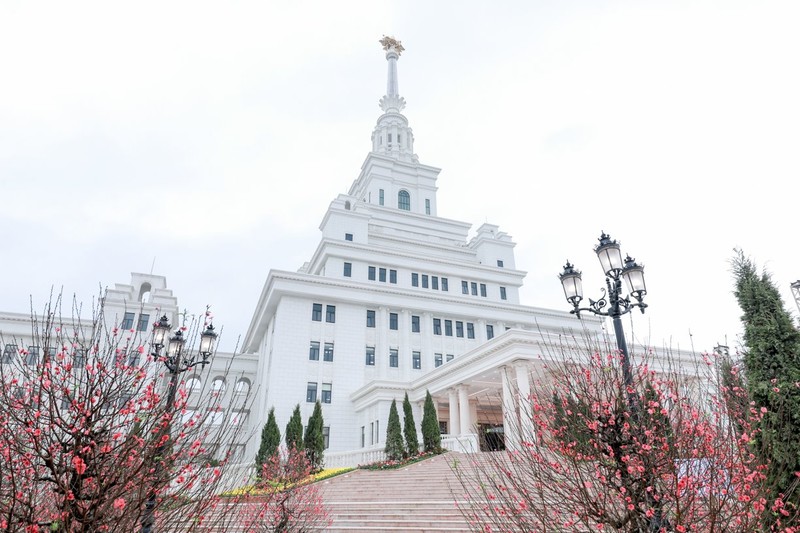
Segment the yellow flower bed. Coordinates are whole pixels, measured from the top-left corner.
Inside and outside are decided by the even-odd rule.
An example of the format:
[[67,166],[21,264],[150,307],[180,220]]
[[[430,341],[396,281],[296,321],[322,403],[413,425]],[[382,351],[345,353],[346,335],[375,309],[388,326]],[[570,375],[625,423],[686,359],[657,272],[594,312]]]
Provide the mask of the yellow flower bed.
[[270,488],[253,485],[248,485],[223,493],[223,496],[237,496],[250,495],[252,496],[263,495],[282,490],[298,485],[303,485],[328,479],[356,469],[349,467],[341,467],[335,468],[324,469],[301,480],[295,483],[289,484],[284,487],[282,483],[278,482],[267,481],[266,484],[272,485]]

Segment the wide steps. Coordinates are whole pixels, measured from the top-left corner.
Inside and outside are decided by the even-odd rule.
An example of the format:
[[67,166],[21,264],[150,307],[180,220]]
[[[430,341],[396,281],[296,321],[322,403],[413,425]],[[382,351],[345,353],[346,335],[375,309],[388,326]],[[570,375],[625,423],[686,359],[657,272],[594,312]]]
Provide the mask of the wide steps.
[[321,493],[331,521],[330,525],[320,529],[332,533],[368,531],[419,533],[462,532],[470,531],[466,521],[457,508],[457,498],[453,495],[461,493],[461,486],[448,465],[462,457],[458,454],[449,453],[396,470],[375,471],[359,470],[330,479],[320,484]]

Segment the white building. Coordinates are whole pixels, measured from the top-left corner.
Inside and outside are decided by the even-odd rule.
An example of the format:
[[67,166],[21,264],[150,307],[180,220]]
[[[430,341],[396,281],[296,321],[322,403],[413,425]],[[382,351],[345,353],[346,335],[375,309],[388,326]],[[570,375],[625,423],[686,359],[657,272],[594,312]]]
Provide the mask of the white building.
[[[380,101],[382,112],[372,133],[372,148],[348,191],[334,199],[321,220],[321,241],[308,262],[298,272],[270,271],[243,343],[243,354],[218,353],[210,368],[193,370],[186,383],[211,383],[214,390],[224,389],[232,400],[252,389],[256,396],[249,413],[243,413],[253,439],[239,444],[239,457],[248,462],[258,449],[258,435],[272,406],[283,429],[297,403],[306,421],[317,399],[322,403],[326,434],[328,463],[357,464],[384,446],[390,402],[409,394],[419,426],[426,390],[434,396],[446,447],[477,448],[476,430],[517,415],[508,406],[514,393],[525,394],[530,388],[530,371],[570,331],[576,330],[585,339],[602,335],[602,320],[590,316],[580,322],[570,313],[520,305],[519,291],[526,273],[517,268],[512,238],[493,224],[482,224],[470,238],[471,224],[439,216],[437,205],[437,168],[420,163],[414,152],[414,136],[402,111],[406,103],[398,91],[397,63],[403,47],[390,37],[382,41],[388,63],[387,92]],[[159,313],[165,313],[174,325],[182,321],[177,301],[161,276],[133,274],[131,284],[118,284],[106,294],[106,314],[127,327],[146,333]],[[0,312],[0,334],[23,345],[30,334],[29,316]],[[515,447],[515,435],[505,434],[505,446]]]

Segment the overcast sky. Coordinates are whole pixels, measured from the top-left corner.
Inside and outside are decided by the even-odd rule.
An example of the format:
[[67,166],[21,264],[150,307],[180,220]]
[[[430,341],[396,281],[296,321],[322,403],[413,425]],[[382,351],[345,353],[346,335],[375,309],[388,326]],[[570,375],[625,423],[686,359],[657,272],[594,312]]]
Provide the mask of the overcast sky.
[[351,186],[370,147],[370,136],[386,86],[386,62],[378,41],[384,33],[399,38],[406,49],[399,62],[399,84],[421,162],[442,168],[438,183],[438,215],[475,224],[492,222],[515,238],[518,268],[528,272],[522,298],[524,304],[568,310],[557,277],[566,258],[583,270],[586,296],[599,296],[603,281],[592,247],[603,229],[646,267],[648,312],[625,322],[639,340],[704,351],[719,342],[734,346],[741,330],[728,262],[737,246],[771,272],[790,310],[797,312],[788,284],[800,277],[800,245],[797,241],[800,155],[800,3],[760,1],[672,2],[370,2],[3,2],[0,6],[0,223],[2,229],[0,310],[24,312],[43,305],[52,286],[88,301],[101,287],[128,281],[130,271],[162,273],[184,307],[196,312],[211,304],[229,349],[246,330],[269,269],[295,270],[309,259],[319,239],[318,226],[330,201]]

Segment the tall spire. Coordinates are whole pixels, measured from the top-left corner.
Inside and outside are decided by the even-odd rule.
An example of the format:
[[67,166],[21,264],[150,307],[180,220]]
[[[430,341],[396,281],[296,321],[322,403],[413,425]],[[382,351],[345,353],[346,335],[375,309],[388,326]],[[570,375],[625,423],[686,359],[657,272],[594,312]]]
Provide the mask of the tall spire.
[[397,67],[397,62],[404,48],[399,40],[389,36],[385,36],[379,41],[383,48],[388,63],[387,86],[386,94],[381,98],[379,104],[384,113],[379,119],[372,135],[373,152],[409,161],[419,161],[413,151],[413,134],[407,119],[401,112],[405,106],[405,99],[399,95]]

